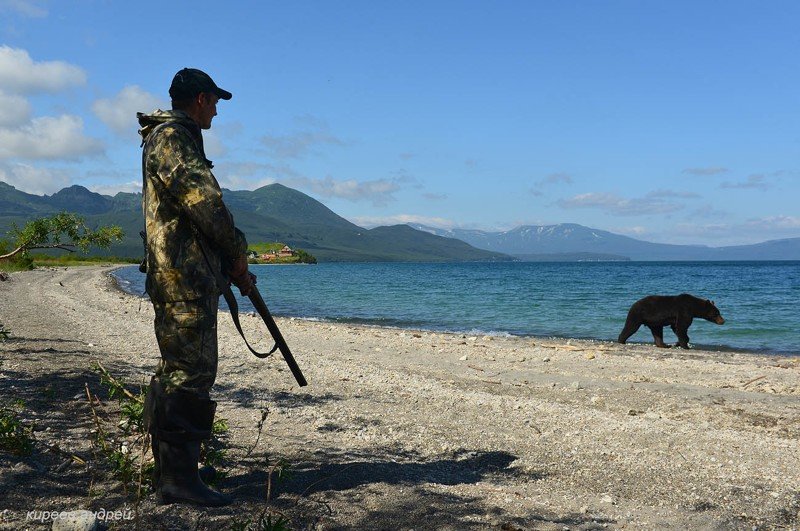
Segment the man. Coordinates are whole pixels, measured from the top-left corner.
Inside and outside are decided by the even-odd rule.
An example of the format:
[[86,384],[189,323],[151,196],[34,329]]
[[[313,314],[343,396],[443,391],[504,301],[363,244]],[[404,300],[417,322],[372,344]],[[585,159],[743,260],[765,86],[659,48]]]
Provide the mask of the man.
[[219,99],[230,100],[233,94],[218,87],[206,73],[196,69],[184,68],[175,75],[169,90],[172,103],[172,111],[156,111],[149,115],[137,113],[143,140],[143,208],[146,232],[146,288],[155,309],[154,327],[161,357],[147,394],[145,420],[152,437],[152,446],[156,467],[154,478],[157,499],[160,504],[184,502],[205,506],[220,506],[231,502],[230,498],[206,486],[197,472],[201,441],[210,438],[216,404],[208,397],[217,373],[217,310],[222,281],[231,280],[245,296],[252,288],[256,278],[248,270],[246,255],[247,243],[244,234],[236,228],[231,214],[223,202],[220,188],[211,170],[212,164],[204,154],[202,129],[210,129]]

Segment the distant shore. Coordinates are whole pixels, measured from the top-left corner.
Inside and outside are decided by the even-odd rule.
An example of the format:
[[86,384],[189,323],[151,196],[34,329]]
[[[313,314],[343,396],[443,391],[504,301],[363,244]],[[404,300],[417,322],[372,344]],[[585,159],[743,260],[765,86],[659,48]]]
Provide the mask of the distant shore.
[[[289,518],[293,528],[351,529],[592,529],[596,528],[699,529],[797,528],[800,515],[800,358],[732,351],[660,349],[644,344],[451,334],[278,318],[278,322],[310,384],[299,389],[280,358],[261,361],[248,354],[227,313],[219,315],[220,371],[213,393],[229,426],[226,478],[219,486],[238,500],[232,507],[208,510],[178,506],[155,506],[152,495],[141,502],[138,515],[143,529],[200,525],[210,529],[224,528],[243,515],[256,515],[265,507],[266,459],[284,458],[293,467],[291,477],[277,485],[270,507]],[[108,275],[112,267],[86,266],[15,273],[0,285],[0,319],[11,339],[0,342],[0,374],[4,397],[24,400],[23,419],[36,423],[35,452],[28,458],[0,453],[0,484],[6,487],[0,510],[8,510],[2,528],[24,527],[26,510],[121,509],[127,505],[119,485],[46,449],[56,443],[61,450],[91,458],[92,413],[86,402],[84,383],[96,387],[99,378],[90,368],[95,359],[128,382],[146,382],[158,358],[149,303],[120,290]],[[256,316],[242,315],[243,327],[259,347],[270,345]],[[266,409],[266,425],[257,443],[257,422]]]

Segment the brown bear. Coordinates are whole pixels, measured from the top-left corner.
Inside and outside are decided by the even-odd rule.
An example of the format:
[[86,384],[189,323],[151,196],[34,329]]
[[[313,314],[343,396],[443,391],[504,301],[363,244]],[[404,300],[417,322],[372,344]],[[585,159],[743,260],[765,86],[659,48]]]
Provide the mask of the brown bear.
[[688,293],[675,296],[667,296],[653,295],[642,298],[633,304],[628,313],[625,325],[617,340],[622,344],[644,324],[651,330],[657,347],[668,348],[663,339],[663,327],[669,325],[678,338],[678,346],[688,349],[689,345],[688,329],[695,317],[704,319],[722,325],[725,321],[713,301],[696,297]]

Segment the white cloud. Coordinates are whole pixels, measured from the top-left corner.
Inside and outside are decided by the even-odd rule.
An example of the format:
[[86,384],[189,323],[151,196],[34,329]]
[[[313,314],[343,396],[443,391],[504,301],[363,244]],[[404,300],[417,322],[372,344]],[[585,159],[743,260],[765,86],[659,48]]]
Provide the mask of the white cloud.
[[142,190],[142,183],[141,179],[136,181],[132,181],[116,183],[110,183],[86,186],[87,188],[94,192],[104,195],[114,196],[119,192],[140,193]]
[[718,243],[722,238],[732,236],[735,232],[740,232],[734,225],[721,223],[708,223],[704,224],[695,222],[676,223],[670,230],[673,236],[695,237],[696,238],[713,236]]
[[352,218],[350,221],[362,227],[369,228],[380,226],[415,223],[437,228],[450,229],[456,227],[456,223],[446,218],[423,216],[411,214],[398,214],[398,215],[378,217],[363,216]]
[[389,178],[361,181],[353,179],[337,180],[330,176],[321,179],[304,176],[288,165],[276,165],[257,162],[247,162],[231,163],[227,162],[215,167],[215,172],[222,186],[231,189],[253,189],[277,182],[289,187],[326,198],[337,198],[355,202],[370,201],[377,206],[383,206],[395,200],[394,193],[400,190],[403,183],[413,182],[413,178],[401,172],[398,176]]
[[12,12],[26,17],[35,18],[45,18],[48,14],[47,9],[41,6],[42,2],[31,0],[0,0],[0,12]]
[[722,167],[697,167],[693,168],[688,168],[683,170],[683,173],[696,176],[710,176],[725,173],[728,171],[728,168]]
[[326,145],[342,146],[346,143],[330,133],[326,125],[318,120],[307,117],[302,121],[311,128],[286,135],[266,135],[261,138],[261,142],[267,149],[271,156],[277,159],[298,159],[307,155],[314,147]]
[[86,85],[86,73],[80,68],[62,61],[54,61],[34,62],[26,50],[16,49],[5,45],[0,47],[0,89],[8,92],[20,94],[31,94],[41,92],[55,93],[70,87]]
[[700,206],[691,213],[690,217],[693,218],[714,219],[715,218],[719,219],[722,218],[730,217],[730,213],[724,210],[718,209],[711,204],[706,204]]
[[573,182],[573,178],[568,174],[562,172],[550,174],[537,182],[541,185],[546,184],[556,184],[561,183],[570,184]]
[[58,117],[44,117],[34,118],[30,123],[18,128],[0,128],[0,159],[78,159],[85,155],[91,155],[103,153],[103,146],[98,140],[83,136],[83,122],[80,117],[69,115],[63,115]]
[[135,85],[125,87],[117,94],[111,98],[96,100],[92,106],[92,110],[105,125],[118,134],[126,136],[135,135],[138,127],[136,119],[136,112],[150,112],[158,108],[165,108],[167,102]]
[[551,185],[564,184],[573,184],[573,178],[568,174],[562,172],[550,174],[534,183],[534,187],[529,190],[529,193],[534,196],[539,197],[544,196],[542,189]]
[[721,184],[719,187],[729,189],[756,189],[764,191],[772,186],[766,181],[766,176],[762,174],[754,174],[747,177],[745,181],[733,182],[729,181]]
[[442,201],[448,198],[447,194],[425,193],[421,195],[424,198],[431,201]]
[[674,190],[664,189],[660,189],[649,192],[644,197],[649,200],[655,200],[659,198],[674,198],[685,199],[698,198],[702,197],[698,194],[693,192],[686,192]]
[[740,223],[711,223],[703,224],[695,222],[679,223],[672,227],[668,236],[672,243],[691,243],[700,240],[713,240],[712,246],[718,246],[752,244],[774,239],[800,237],[800,217],[780,215],[763,218],[753,218]]
[[669,202],[669,198],[653,192],[641,198],[627,199],[613,194],[592,192],[574,196],[570,198],[558,201],[558,206],[565,209],[592,208],[602,210],[613,215],[626,216],[635,216],[671,213],[683,209],[684,205],[679,202]]
[[256,179],[235,174],[225,174],[218,178],[220,186],[227,189],[236,191],[241,190],[254,190],[261,187],[278,182],[275,178],[268,177]]
[[756,218],[748,220],[744,225],[753,229],[771,231],[775,230],[786,231],[800,231],[800,217],[783,215],[764,218]]
[[213,159],[225,156],[228,151],[227,147],[218,134],[216,134],[212,129],[203,133],[203,138],[204,150],[208,158]]
[[39,195],[54,193],[71,184],[72,179],[68,171],[61,169],[44,168],[23,164],[16,164],[9,167],[0,167],[0,179],[21,191]]
[[638,237],[646,235],[650,232],[646,227],[640,226],[625,226],[621,227],[615,227],[608,230],[615,233],[620,234],[631,236]]
[[18,126],[26,122],[30,118],[31,112],[31,105],[25,98],[17,95],[7,94],[0,90],[0,127],[11,127]]
[[394,200],[393,193],[400,189],[398,179],[380,179],[360,182],[353,179],[338,181],[327,175],[324,179],[304,179],[302,184],[308,187],[315,193],[324,197],[335,197],[357,202],[364,200],[372,201],[377,206],[382,206]]
[[304,183],[306,179],[290,167],[283,165],[278,166],[259,162],[223,162],[215,165],[214,172],[221,186],[233,190],[253,190],[266,185],[280,182],[288,185],[288,181],[299,180]]

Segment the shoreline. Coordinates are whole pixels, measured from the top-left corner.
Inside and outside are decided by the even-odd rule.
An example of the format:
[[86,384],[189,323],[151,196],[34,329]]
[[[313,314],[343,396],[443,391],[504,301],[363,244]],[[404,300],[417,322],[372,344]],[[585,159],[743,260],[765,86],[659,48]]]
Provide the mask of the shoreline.
[[[275,483],[269,509],[279,511],[298,529],[748,529],[797,528],[800,521],[800,361],[796,356],[657,348],[652,345],[451,334],[284,318],[276,319],[310,385],[298,389],[282,359],[259,360],[248,354],[227,313],[219,314],[220,370],[212,395],[229,426],[222,490],[237,498],[232,506],[215,509],[156,505],[151,494],[138,505],[140,528],[229,528],[235,519],[261,513],[270,464],[281,458],[292,465],[292,477]],[[132,506],[117,482],[102,475],[93,458],[91,435],[94,425],[83,385],[98,393],[98,375],[90,369],[95,360],[133,385],[147,380],[158,358],[149,303],[119,289],[108,273],[116,266],[83,266],[16,273],[0,285],[0,315],[12,338],[0,342],[0,378],[5,400],[15,397],[25,401],[21,419],[36,424],[34,455],[20,458],[0,452],[0,484],[9,488],[0,506],[15,518],[0,521],[0,529],[25,527],[25,510],[116,510]],[[267,332],[256,316],[242,313],[242,326],[259,350]],[[79,465],[47,449],[56,444],[62,451],[83,456],[89,465]],[[100,414],[113,420],[116,400],[104,400]],[[263,433],[256,428],[262,412],[267,412]]]
[[[619,344],[613,339],[606,339],[594,337],[580,337],[553,335],[517,334],[505,331],[481,330],[457,330],[441,328],[422,328],[409,326],[380,324],[371,322],[367,319],[349,318],[331,319],[293,315],[272,314],[275,317],[304,320],[304,321],[381,328],[392,330],[474,336],[488,336],[500,338],[504,337],[545,341],[573,341],[594,342],[615,345]],[[800,358],[800,351],[749,348],[724,345],[717,345],[691,342],[691,350],[722,353],[727,352],[746,354],[754,354],[768,356],[790,356]],[[147,299],[146,295],[133,292],[127,290],[119,284],[119,279],[113,275],[113,271],[132,264],[120,264],[108,271],[108,275],[120,291],[128,295],[140,298]],[[640,341],[630,341],[626,344],[644,346],[653,345],[652,340]],[[227,307],[220,306],[220,311],[229,313]],[[674,345],[665,351],[680,349]],[[261,264],[265,265],[294,265],[292,264]],[[243,299],[240,299],[240,310]]]

